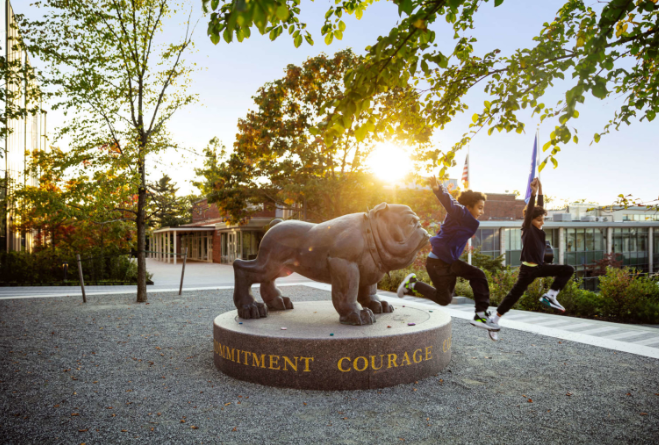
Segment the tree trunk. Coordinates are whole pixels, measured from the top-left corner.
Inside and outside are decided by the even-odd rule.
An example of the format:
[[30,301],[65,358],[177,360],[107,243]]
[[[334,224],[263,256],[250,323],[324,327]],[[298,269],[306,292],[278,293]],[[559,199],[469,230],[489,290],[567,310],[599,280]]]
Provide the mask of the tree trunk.
[[138,243],[137,254],[137,263],[138,267],[137,280],[137,303],[147,302],[145,249],[146,241],[146,223],[145,219],[146,195],[146,177],[144,160],[139,160],[140,184],[138,194],[138,203],[136,223],[137,227],[137,239]]

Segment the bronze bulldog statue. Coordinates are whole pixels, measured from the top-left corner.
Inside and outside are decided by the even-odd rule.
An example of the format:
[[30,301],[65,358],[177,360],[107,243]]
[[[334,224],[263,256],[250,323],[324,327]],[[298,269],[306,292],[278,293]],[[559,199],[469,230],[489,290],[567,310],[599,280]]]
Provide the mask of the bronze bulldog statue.
[[[294,309],[291,300],[283,295],[275,285],[275,278],[288,275],[291,270],[313,280],[332,285],[332,301],[342,324],[359,325],[375,323],[374,313],[393,312],[393,307],[377,297],[375,286],[387,272],[407,267],[412,263],[417,253],[428,241],[430,235],[421,227],[418,216],[407,206],[382,203],[367,213],[350,214],[319,224],[291,220],[278,223],[268,231],[262,240],[257,258],[251,261],[237,260],[233,263],[235,278],[234,303],[241,318],[249,319],[267,316],[268,310]],[[260,293],[265,304],[256,302],[250,289],[253,283],[260,283]]]

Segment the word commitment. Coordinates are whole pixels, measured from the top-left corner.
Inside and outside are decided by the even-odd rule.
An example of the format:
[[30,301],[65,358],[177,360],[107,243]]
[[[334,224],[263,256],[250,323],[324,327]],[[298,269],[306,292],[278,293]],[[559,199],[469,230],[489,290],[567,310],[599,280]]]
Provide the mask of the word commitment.
[[214,340],[214,352],[224,359],[248,366],[260,367],[266,369],[287,371],[291,370],[297,372],[299,367],[302,372],[311,372],[310,365],[314,360],[314,357],[291,357],[268,354],[257,354],[250,351],[235,349],[222,344]]

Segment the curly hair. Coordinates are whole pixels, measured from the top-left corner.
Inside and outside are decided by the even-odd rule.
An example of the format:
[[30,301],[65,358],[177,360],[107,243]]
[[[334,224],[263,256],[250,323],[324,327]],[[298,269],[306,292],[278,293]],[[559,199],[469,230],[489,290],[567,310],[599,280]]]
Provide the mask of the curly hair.
[[[533,208],[532,215],[532,219],[534,219],[540,216],[545,216],[548,214],[546,210],[541,206],[536,206]],[[525,217],[526,215],[528,206],[526,207],[525,207],[523,212]]]
[[480,192],[476,192],[471,190],[461,191],[457,198],[458,202],[462,205],[469,207],[476,205],[480,201],[486,201],[487,197],[484,193]]

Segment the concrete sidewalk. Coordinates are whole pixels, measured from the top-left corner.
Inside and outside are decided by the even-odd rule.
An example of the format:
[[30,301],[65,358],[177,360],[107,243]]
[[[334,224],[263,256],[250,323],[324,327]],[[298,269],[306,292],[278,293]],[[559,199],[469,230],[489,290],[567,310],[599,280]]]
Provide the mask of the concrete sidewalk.
[[[231,265],[195,262],[191,261],[186,264],[183,289],[188,290],[213,289],[229,287],[233,287],[234,279],[233,269]],[[147,271],[153,274],[153,285],[146,286],[148,293],[178,290],[180,285],[182,265],[181,261],[177,264],[166,263],[152,259],[147,259]],[[73,296],[81,296],[82,292],[79,286],[36,286],[34,287],[0,287],[0,299]],[[86,295],[119,294],[136,293],[136,285],[128,286],[85,286]],[[293,274],[287,277],[281,278],[277,282],[286,283],[300,283],[311,281],[297,274]]]
[[[645,325],[616,323],[597,320],[572,317],[556,313],[543,313],[518,310],[512,310],[500,320],[500,326],[503,328],[499,334],[501,340],[513,335],[507,328],[518,330],[605,348],[653,358],[659,358],[659,325]],[[439,308],[449,313],[452,317],[470,320],[474,317],[474,304],[451,305],[443,308],[430,300],[408,296],[403,299]],[[378,292],[391,297],[397,297],[393,292]],[[489,312],[495,312],[497,307],[490,307]]]

